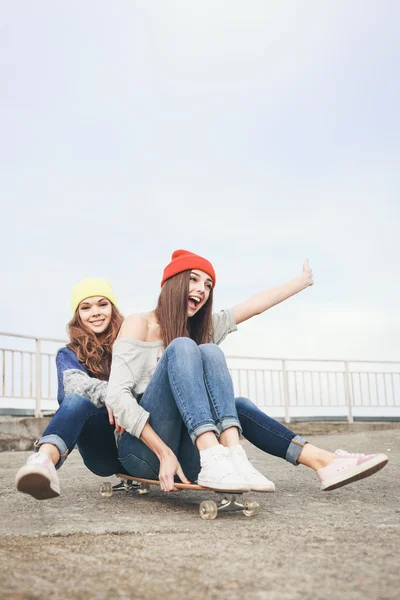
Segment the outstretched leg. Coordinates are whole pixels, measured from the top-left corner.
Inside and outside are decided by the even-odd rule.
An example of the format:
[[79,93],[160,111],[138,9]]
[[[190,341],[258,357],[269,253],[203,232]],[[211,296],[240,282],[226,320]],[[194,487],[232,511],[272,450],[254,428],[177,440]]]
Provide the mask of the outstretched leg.
[[371,475],[385,466],[389,458],[383,454],[368,455],[362,454],[351,454],[344,451],[328,452],[309,443],[303,438],[263,412],[254,404],[246,398],[238,397],[236,401],[236,407],[243,431],[243,436],[256,446],[267,453],[284,459],[294,465],[302,464],[315,470],[321,483],[321,489],[326,491],[334,489]]

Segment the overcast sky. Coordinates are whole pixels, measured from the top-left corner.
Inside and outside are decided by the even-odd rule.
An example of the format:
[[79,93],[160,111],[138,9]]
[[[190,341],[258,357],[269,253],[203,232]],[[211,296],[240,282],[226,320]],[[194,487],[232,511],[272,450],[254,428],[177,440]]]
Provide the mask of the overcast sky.
[[35,0],[0,0],[0,134],[1,250],[0,331],[64,338],[72,284],[85,277],[106,277],[112,282],[124,314],[154,308],[162,273],[174,249],[185,248],[210,258],[218,274],[214,308],[229,307],[260,290],[282,283],[300,274],[304,257],[308,257],[315,274],[315,286],[243,326],[224,343],[226,353],[268,356],[386,359],[400,360],[399,266],[400,169],[399,1],[395,0],[245,0],[156,0]]

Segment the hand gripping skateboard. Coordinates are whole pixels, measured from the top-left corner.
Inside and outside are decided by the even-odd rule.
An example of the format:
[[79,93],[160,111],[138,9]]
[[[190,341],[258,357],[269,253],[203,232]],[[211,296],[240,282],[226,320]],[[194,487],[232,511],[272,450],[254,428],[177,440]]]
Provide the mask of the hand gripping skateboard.
[[[217,503],[213,500],[208,500],[202,501],[199,507],[199,513],[201,518],[205,520],[211,520],[216,518],[219,513],[242,511],[247,518],[256,515],[259,510],[259,503],[253,500],[246,499],[239,501],[243,495],[243,492],[223,492],[203,487],[197,484],[175,483],[175,487],[180,490],[192,490],[218,494]],[[157,480],[144,479],[123,474],[116,474],[120,479],[120,483],[114,486],[109,482],[104,482],[100,488],[100,492],[103,497],[111,497],[115,491],[135,491],[139,494],[147,494],[150,490],[151,486],[156,486],[160,487],[160,482]]]

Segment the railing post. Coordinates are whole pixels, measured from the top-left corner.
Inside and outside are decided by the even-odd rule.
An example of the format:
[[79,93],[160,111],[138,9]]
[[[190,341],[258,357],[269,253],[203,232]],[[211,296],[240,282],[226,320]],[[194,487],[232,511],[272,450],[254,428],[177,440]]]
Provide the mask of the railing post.
[[286,366],[286,360],[282,360],[283,385],[284,399],[284,422],[286,423],[290,423],[289,406],[289,391],[288,378],[288,374]]
[[349,424],[353,423],[352,404],[352,400],[350,386],[350,376],[348,367],[348,363],[346,360],[344,363],[345,368],[344,373],[344,389],[345,399],[348,410],[348,414],[347,419]]
[[42,417],[41,408],[42,383],[42,379],[41,377],[42,373],[41,364],[41,350],[40,339],[36,339],[36,355],[35,359],[36,373],[36,385],[35,408],[35,417]]

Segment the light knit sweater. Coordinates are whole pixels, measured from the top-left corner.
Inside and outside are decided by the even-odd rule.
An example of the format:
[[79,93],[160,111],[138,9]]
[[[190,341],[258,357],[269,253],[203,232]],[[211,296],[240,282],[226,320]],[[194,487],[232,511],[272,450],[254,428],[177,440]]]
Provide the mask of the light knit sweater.
[[[130,338],[121,338],[114,343],[112,364],[106,402],[110,406],[119,425],[132,435],[139,438],[143,429],[149,417],[149,413],[137,403],[145,390],[156,368],[157,364],[165,349],[163,341],[151,342],[143,342]],[[213,314],[213,327],[214,333],[212,343],[219,344],[225,339],[227,335],[237,329],[236,323],[232,310],[224,310]]]

